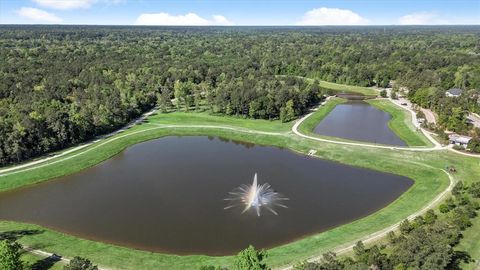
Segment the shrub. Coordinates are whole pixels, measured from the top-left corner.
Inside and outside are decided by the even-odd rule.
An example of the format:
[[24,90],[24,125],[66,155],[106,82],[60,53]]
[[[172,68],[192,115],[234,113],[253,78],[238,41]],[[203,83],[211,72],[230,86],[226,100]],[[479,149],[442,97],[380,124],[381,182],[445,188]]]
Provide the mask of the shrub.
[[76,256],[70,262],[70,263],[64,266],[64,270],[98,270],[98,267],[92,264],[88,259]]
[[234,265],[235,269],[240,270],[264,270],[269,269],[264,261],[267,256],[267,252],[263,250],[257,251],[254,247],[250,245],[249,247],[242,251],[237,255],[235,256],[234,261]]

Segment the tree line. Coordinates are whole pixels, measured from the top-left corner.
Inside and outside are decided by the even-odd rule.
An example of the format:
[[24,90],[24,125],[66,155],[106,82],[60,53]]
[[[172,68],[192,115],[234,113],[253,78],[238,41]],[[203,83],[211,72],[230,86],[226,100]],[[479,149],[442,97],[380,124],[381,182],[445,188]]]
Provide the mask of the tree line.
[[[329,27],[322,28],[222,27],[133,27],[79,26],[14,26],[2,25],[0,29],[0,165],[18,162],[79,143],[114,130],[157,105],[165,112],[173,110],[207,110],[215,113],[242,117],[289,121],[297,117],[322,98],[326,91],[314,83],[307,83],[292,77],[300,76],[346,84],[384,87],[394,80],[412,89],[412,93],[426,87],[437,87],[439,92],[454,86],[479,90],[480,56],[479,27],[472,26],[444,27]],[[477,110],[477,102],[461,106],[463,111],[467,107]]]

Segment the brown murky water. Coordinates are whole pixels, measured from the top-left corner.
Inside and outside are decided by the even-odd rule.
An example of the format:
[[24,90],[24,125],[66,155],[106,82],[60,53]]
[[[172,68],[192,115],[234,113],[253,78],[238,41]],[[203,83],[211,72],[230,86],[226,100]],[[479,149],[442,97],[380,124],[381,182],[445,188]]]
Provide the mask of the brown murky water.
[[[404,177],[349,166],[299,155],[284,149],[235,143],[204,137],[167,137],[132,146],[117,156],[94,167],[66,177],[10,192],[0,194],[0,218],[38,224],[85,238],[147,250],[178,254],[199,254],[218,255],[233,254],[251,244],[259,248],[274,247],[340,225],[367,215],[389,204],[410,187],[414,181]],[[258,173],[258,183],[269,182],[276,191],[289,198],[287,209],[278,208],[278,217],[265,211],[259,218],[252,212],[241,214],[241,208],[225,210],[227,193],[239,185],[251,183],[254,173]]]
[[391,116],[389,113],[380,110],[361,100],[349,100],[348,102],[337,105],[315,128],[314,132],[321,135],[343,138],[352,140],[369,142],[381,144],[404,146],[408,145],[396,135],[388,126]]

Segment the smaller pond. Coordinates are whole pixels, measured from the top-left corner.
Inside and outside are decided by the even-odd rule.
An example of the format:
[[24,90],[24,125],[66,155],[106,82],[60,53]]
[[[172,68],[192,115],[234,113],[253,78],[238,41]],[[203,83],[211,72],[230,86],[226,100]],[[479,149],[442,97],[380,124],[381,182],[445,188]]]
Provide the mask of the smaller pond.
[[338,105],[315,127],[314,132],[321,135],[343,138],[352,140],[399,146],[407,146],[407,144],[402,140],[387,126],[391,118],[391,114],[378,109],[363,101],[357,100],[349,100],[348,102]]

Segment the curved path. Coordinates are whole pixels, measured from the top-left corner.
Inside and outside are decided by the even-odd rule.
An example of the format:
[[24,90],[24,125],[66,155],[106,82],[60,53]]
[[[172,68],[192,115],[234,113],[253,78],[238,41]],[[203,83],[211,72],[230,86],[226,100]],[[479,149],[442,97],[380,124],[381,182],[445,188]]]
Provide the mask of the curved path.
[[[154,127],[132,132],[114,137],[108,140],[108,138],[125,130],[142,121],[156,111],[152,110],[122,129],[113,133],[104,136],[94,141],[74,148],[57,155],[38,160],[28,163],[0,170],[0,177],[30,170],[46,166],[76,157],[116,140],[129,136],[158,129],[173,128],[195,128],[222,129],[253,134],[284,136],[290,134],[286,132],[282,133],[251,130],[246,128],[216,125],[168,125],[149,123],[145,125],[153,125]],[[419,148],[397,147],[382,145],[374,145],[366,143],[349,142],[326,139],[306,135],[298,131],[299,125],[314,113],[310,113],[298,120],[292,127],[292,132],[296,135],[300,137],[312,140],[338,144],[347,145],[395,150],[414,151],[435,151],[449,149],[449,147],[442,146],[430,136],[426,136],[436,146],[427,148]],[[358,241],[362,241],[366,243],[372,242],[384,237],[391,231],[396,230],[399,226],[401,221],[388,227],[350,243],[342,245],[333,250],[336,254],[341,254],[351,250]],[[423,214],[444,199],[451,191],[455,183],[455,179],[446,171],[442,169],[443,172],[448,175],[450,182],[449,186],[439,194],[428,204],[418,211],[407,217],[409,220]],[[54,254],[40,250],[24,247],[27,252],[42,256],[51,256]],[[52,159],[61,157],[84,148],[92,145],[92,147],[78,153],[50,162],[46,162]],[[323,256],[317,256],[309,259],[308,261],[318,261]],[[279,269],[292,269],[292,266],[287,266]],[[70,262],[67,258],[60,259],[65,262]],[[437,169],[423,163],[422,165]],[[422,129],[423,133],[427,132]],[[412,118],[412,122],[416,118]],[[460,152],[458,154],[466,154]]]
[[[424,151],[422,152],[444,150],[448,148],[440,145],[432,147],[418,148],[420,147],[399,147],[384,145],[378,145],[370,144],[366,143],[341,141],[317,137],[306,135],[298,131],[298,128],[302,123],[304,121],[314,113],[309,113],[300,119],[294,124],[292,128],[292,132],[301,137],[312,140],[331,143],[346,145],[366,147],[373,148],[388,149],[393,150],[416,151]],[[426,137],[429,138],[431,137]]]
[[[346,253],[352,250],[358,241],[362,241],[364,243],[371,243],[386,237],[389,232],[397,230],[403,220],[390,226],[378,231],[343,245],[341,245],[331,251],[335,252],[337,255]],[[423,214],[434,207],[444,199],[452,190],[456,182],[455,178],[449,173],[445,170],[441,169],[449,178],[450,183],[448,187],[434,198],[434,199],[421,209],[407,217],[406,219],[410,220],[410,221]],[[320,261],[323,257],[323,255],[319,255],[314,257],[307,259],[308,262],[316,262]],[[278,270],[289,270],[293,269],[293,265],[289,265],[287,266],[278,268]],[[428,166],[432,168],[434,167]]]
[[[238,127],[215,125],[169,125],[146,123],[159,127],[129,133],[124,135],[117,136],[110,140],[104,141],[112,136],[122,132],[137,124],[142,122],[149,116],[156,112],[156,109],[153,109],[123,128],[112,133],[103,136],[93,141],[68,150],[56,155],[11,167],[0,169],[0,177],[21,172],[26,171],[56,163],[73,158],[112,141],[128,136],[160,128],[213,128],[230,130],[255,134],[270,135],[284,135],[285,133],[268,132],[252,130]],[[476,157],[480,157],[480,155],[470,154],[457,151],[447,146],[442,146],[434,139],[429,135],[428,131],[421,129],[427,137],[435,146],[433,147],[399,147],[384,145],[376,145],[367,143],[355,142],[350,142],[327,139],[306,135],[298,131],[300,124],[313,114],[313,111],[300,119],[292,126],[292,132],[298,136],[312,140],[338,144],[375,148],[395,150],[416,151],[421,152],[443,150],[447,149],[466,156]],[[58,158],[83,149],[83,148],[99,143],[93,147],[79,153],[51,162],[46,162]],[[414,112],[410,110],[412,114],[412,122],[416,127],[416,116]],[[407,109],[396,103],[392,102],[404,109]]]
[[437,141],[433,138],[431,133],[421,127],[420,123],[418,122],[417,115],[415,111],[408,107],[402,106],[401,104],[390,98],[388,98],[389,101],[402,109],[409,111],[411,114],[412,123],[416,128],[421,130],[424,135],[433,143],[435,147],[442,147],[442,145]]
[[122,128],[108,134],[104,135],[98,137],[92,141],[82,144],[76,147],[70,149],[58,154],[50,155],[48,157],[42,158],[29,162],[9,167],[2,169],[0,169],[0,173],[3,173],[16,170],[23,168],[32,166],[63,156],[67,155],[71,153],[82,149],[93,144],[117,134],[122,132],[128,129],[141,122],[151,115],[157,111],[156,107],[150,111],[143,114],[138,118],[132,121]]
[[119,139],[137,134],[159,129],[178,128],[194,128],[217,129],[231,130],[233,131],[254,134],[281,136],[287,135],[289,133],[282,133],[259,131],[242,128],[238,127],[234,127],[215,125],[171,125],[155,124],[147,123],[145,124],[156,126],[154,127],[145,129],[121,135],[105,141],[101,142],[98,140],[82,146],[80,149],[93,144],[98,143],[92,147],[78,153],[56,160],[50,162],[46,162],[54,158],[60,157],[73,152],[79,150],[79,147],[74,148],[56,156],[43,159],[42,162],[36,162],[33,164],[30,163],[9,168],[0,171],[0,177],[2,177],[27,171],[28,171],[58,163],[63,161],[71,159],[91,151],[106,144],[110,143]]
[[[306,115],[297,121],[292,128],[292,131],[297,135],[304,138],[319,141],[347,145],[396,150],[417,151],[435,151],[447,149],[450,149],[460,154],[463,154],[471,156],[480,157],[477,155],[470,155],[451,149],[452,147],[442,146],[425,130],[419,126],[416,120],[416,115],[414,111],[403,107],[390,100],[393,103],[404,109],[406,109],[412,113],[412,122],[416,127],[421,129],[426,136],[435,146],[428,148],[419,148],[397,147],[382,145],[375,145],[363,143],[348,142],[325,139],[306,135],[298,131],[298,127],[309,117],[313,114],[313,112]],[[402,221],[401,221],[379,231],[375,232],[351,242],[340,246],[332,250],[337,254],[342,254],[352,250],[358,241],[361,241],[365,243],[370,243],[385,237],[389,232],[397,230]],[[441,169],[449,178],[449,186],[424,207],[418,211],[410,215],[405,219],[412,220],[428,211],[434,207],[446,197],[452,190],[456,182],[453,176],[445,170]],[[322,259],[322,254],[311,258],[306,261],[310,262],[316,262]],[[282,270],[288,270],[293,269],[293,265],[287,265],[289,266],[278,268]],[[434,169],[438,169],[424,164],[420,164]]]

